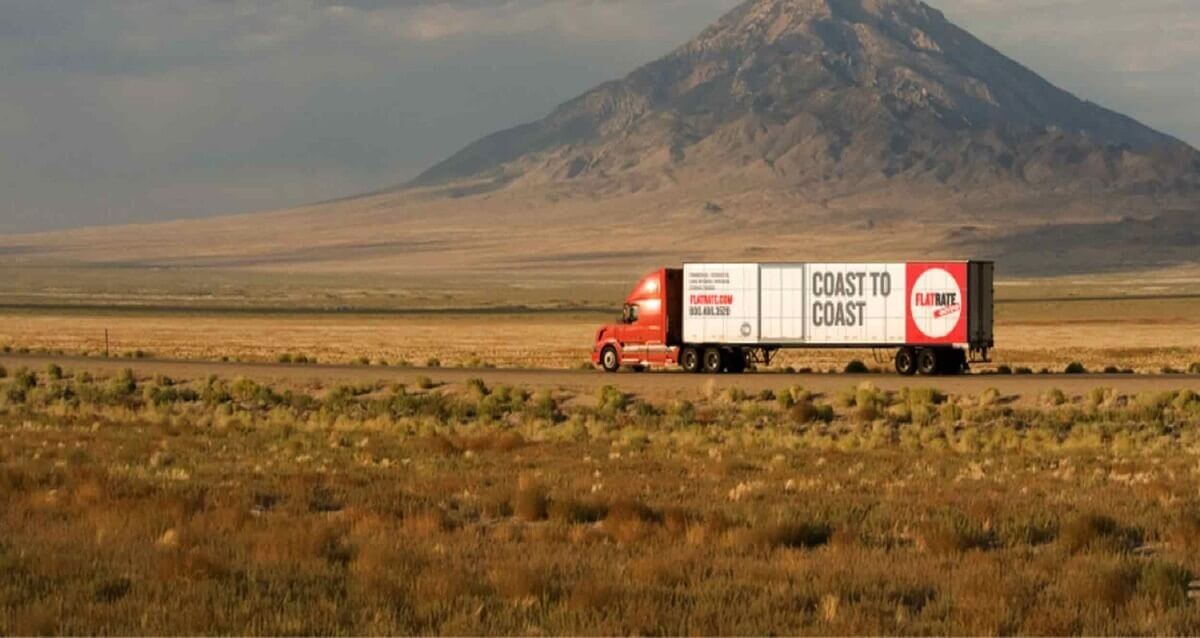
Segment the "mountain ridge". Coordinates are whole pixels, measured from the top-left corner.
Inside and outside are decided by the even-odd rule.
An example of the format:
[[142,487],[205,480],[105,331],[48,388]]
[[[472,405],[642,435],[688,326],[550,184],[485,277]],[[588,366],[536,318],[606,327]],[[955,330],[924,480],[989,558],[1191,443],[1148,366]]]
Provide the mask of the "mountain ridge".
[[917,0],[751,0],[734,9],[694,39],[621,79],[607,82],[556,108],[547,117],[481,138],[413,179],[407,186],[434,186],[460,179],[491,178],[499,186],[524,177],[532,168],[512,163],[542,159],[545,153],[569,148],[576,153],[538,168],[550,179],[573,179],[602,169],[609,178],[666,151],[658,169],[686,163],[689,150],[737,122],[768,128],[777,139],[772,143],[726,144],[725,154],[761,158],[772,164],[792,150],[798,153],[784,174],[794,176],[834,169],[862,177],[872,173],[970,183],[972,175],[984,170],[1038,185],[1059,172],[1089,188],[1100,186],[1147,190],[1200,185],[1200,154],[1182,141],[1064,91],[946,20],[941,12]]

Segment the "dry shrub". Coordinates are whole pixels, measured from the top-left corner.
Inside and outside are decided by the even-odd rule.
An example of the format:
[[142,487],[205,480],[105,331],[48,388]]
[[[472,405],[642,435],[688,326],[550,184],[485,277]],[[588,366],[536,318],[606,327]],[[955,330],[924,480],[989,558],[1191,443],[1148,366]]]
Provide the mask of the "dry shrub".
[[687,559],[674,555],[665,556],[651,555],[632,561],[629,566],[629,576],[634,582],[659,587],[674,587],[686,582],[690,563]]
[[60,614],[49,602],[38,602],[26,608],[13,610],[12,623],[10,627],[11,635],[26,636],[51,636],[61,633],[59,628]]
[[590,579],[579,583],[573,587],[567,601],[568,607],[575,610],[582,611],[602,609],[614,606],[620,599],[620,589],[615,585],[603,582],[599,582],[595,579]]
[[778,547],[796,549],[810,549],[824,545],[828,542],[832,534],[832,529],[828,525],[820,523],[796,522],[775,522],[753,528],[749,532],[745,537],[745,542],[753,546]]
[[354,558],[354,549],[347,537],[346,525],[310,519],[261,529],[252,538],[251,558],[257,563],[265,565],[291,564],[317,560],[344,566]]
[[491,433],[470,437],[458,437],[453,442],[454,448],[458,450],[470,450],[476,452],[488,451],[509,452],[526,446],[526,440],[519,433],[506,431],[497,433]]
[[367,542],[359,546],[349,566],[349,572],[354,576],[369,582],[394,578],[402,582],[411,582],[415,580],[428,563],[422,556],[410,550],[381,542]]
[[1058,540],[1065,550],[1073,554],[1084,550],[1112,552],[1116,553],[1130,550],[1138,544],[1137,531],[1123,528],[1111,517],[1095,514],[1084,514],[1076,517],[1061,526],[1058,536]]
[[1084,607],[1098,606],[1112,612],[1128,603],[1136,591],[1140,574],[1137,565],[1124,561],[1113,564],[1098,564],[1080,565],[1066,571],[1062,584],[1065,596]]
[[507,518],[513,514],[511,493],[506,489],[499,487],[494,487],[481,492],[479,498],[481,514],[487,518],[496,519]]
[[534,485],[518,489],[512,500],[512,509],[516,517],[523,521],[530,522],[545,520],[548,515],[548,500],[544,490],[539,486]]
[[854,527],[844,526],[834,530],[829,539],[829,546],[839,550],[847,550],[862,546],[862,534],[860,530]]
[[434,536],[453,529],[453,522],[443,509],[429,508],[405,515],[402,522],[402,528],[409,535],[420,537],[427,537]]
[[693,545],[701,545],[715,542],[736,526],[722,511],[711,511],[706,514],[701,522],[689,527],[687,533],[687,541]]
[[157,571],[158,577],[162,580],[178,580],[197,581],[224,577],[228,573],[229,568],[226,562],[212,552],[201,548],[193,548],[187,549],[179,549],[161,553],[158,558]]
[[1200,510],[1192,509],[1181,514],[1179,518],[1170,528],[1167,534],[1168,541],[1174,547],[1191,552],[1200,551]]
[[1142,565],[1138,587],[1139,593],[1150,600],[1159,607],[1175,607],[1186,603],[1188,588],[1191,578],[1191,573],[1186,569],[1178,565],[1159,560],[1155,560]]
[[993,543],[992,535],[964,516],[951,516],[928,521],[919,526],[916,533],[917,546],[921,551],[944,555],[961,553],[974,549],[989,549]]
[[614,502],[609,506],[608,511],[603,523],[604,529],[614,540],[626,544],[641,540],[650,534],[661,518],[652,509],[640,502],[628,499],[623,499]]
[[512,600],[540,599],[550,593],[550,579],[544,571],[528,565],[511,563],[493,568],[489,573],[489,581],[500,596]]
[[418,441],[418,447],[432,453],[447,456],[453,456],[461,454],[462,450],[457,444],[448,437],[441,434],[423,438]]
[[693,517],[686,510],[676,507],[664,509],[662,518],[664,527],[668,533],[674,536],[680,536],[685,535],[693,522]]
[[564,498],[551,500],[548,510],[549,519],[556,522],[572,524],[579,523],[593,523],[601,520],[607,515],[607,506],[596,499],[585,499]]
[[572,525],[568,532],[568,539],[572,544],[579,545],[589,545],[608,541],[608,536],[601,530],[592,525],[586,524]]
[[422,571],[413,583],[413,591],[415,598],[425,604],[450,603],[466,595],[472,591],[473,581],[461,570],[440,565],[434,568]]

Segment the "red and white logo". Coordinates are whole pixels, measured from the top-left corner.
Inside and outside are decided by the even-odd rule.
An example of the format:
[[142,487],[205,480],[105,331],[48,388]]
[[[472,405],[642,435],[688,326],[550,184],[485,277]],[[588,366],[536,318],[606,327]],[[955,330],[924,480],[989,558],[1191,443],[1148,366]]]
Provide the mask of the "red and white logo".
[[909,304],[907,336],[910,343],[960,343],[966,341],[966,307],[965,286],[966,266],[961,263],[933,263],[915,264],[909,263],[907,267],[908,294]]

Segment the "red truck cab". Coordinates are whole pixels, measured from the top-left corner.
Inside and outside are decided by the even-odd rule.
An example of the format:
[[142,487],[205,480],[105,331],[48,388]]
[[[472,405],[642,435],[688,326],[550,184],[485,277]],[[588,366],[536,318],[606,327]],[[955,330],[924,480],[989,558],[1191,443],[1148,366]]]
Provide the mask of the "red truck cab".
[[597,331],[591,357],[592,363],[612,372],[625,365],[636,371],[644,370],[649,367],[673,365],[677,359],[682,332],[682,318],[679,314],[682,308],[682,269],[660,269],[643,277],[627,297],[623,306],[620,323],[603,326]]

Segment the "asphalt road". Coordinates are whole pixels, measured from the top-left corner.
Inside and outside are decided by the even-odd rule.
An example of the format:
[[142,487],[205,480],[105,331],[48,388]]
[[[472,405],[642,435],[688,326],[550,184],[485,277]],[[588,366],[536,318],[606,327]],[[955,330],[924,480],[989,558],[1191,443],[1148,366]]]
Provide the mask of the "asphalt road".
[[871,375],[752,373],[740,375],[696,375],[679,372],[657,372],[608,374],[594,370],[488,369],[450,368],[397,368],[339,365],[313,365],[146,359],[110,359],[63,356],[0,354],[0,364],[11,371],[24,367],[40,372],[53,362],[68,371],[84,370],[95,373],[111,373],[130,367],[140,376],[166,375],[178,380],[199,379],[213,374],[223,377],[243,376],[261,382],[322,385],[383,380],[412,384],[421,376],[442,383],[461,383],[470,378],[480,378],[490,385],[503,384],[533,388],[553,388],[588,393],[606,384],[643,397],[695,396],[733,386],[752,392],[768,389],[777,390],[797,384],[814,392],[837,391],[868,381],[883,389],[893,390],[905,387],[935,387],[947,393],[968,394],[995,388],[1005,395],[1030,396],[1055,387],[1068,394],[1081,395],[1096,387],[1109,387],[1123,393],[1190,388],[1200,391],[1200,375],[969,375],[953,377],[903,377],[892,374]]

